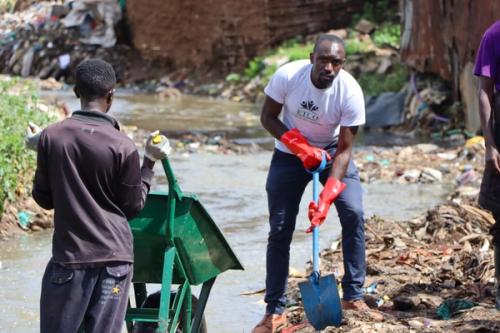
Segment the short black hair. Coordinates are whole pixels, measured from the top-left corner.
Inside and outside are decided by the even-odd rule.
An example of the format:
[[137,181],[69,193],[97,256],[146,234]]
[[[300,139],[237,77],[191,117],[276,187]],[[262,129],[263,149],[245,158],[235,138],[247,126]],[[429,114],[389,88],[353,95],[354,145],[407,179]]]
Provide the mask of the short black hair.
[[77,66],[75,74],[76,88],[80,97],[90,100],[92,100],[105,97],[114,87],[116,83],[116,77],[112,66],[108,63],[100,59],[88,59],[83,61]]
[[330,34],[323,34],[319,36],[315,43],[314,47],[313,52],[315,52],[318,50],[317,49],[322,42],[326,40],[331,41],[329,42],[340,44],[345,50],[345,44],[343,39],[336,35]]

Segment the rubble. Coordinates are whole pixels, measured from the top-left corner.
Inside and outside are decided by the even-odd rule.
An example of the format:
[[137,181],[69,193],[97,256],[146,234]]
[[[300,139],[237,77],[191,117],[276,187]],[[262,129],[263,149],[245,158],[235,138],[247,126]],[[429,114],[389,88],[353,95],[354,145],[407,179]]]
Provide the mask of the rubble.
[[72,8],[50,2],[44,1],[33,4],[24,11],[0,14],[0,71],[5,74],[38,77],[42,79],[53,78],[57,80],[63,79],[67,82],[72,82],[71,73],[79,62],[90,57],[99,57],[113,64],[119,81],[126,81],[131,74],[132,63],[140,58],[137,51],[124,44],[116,44],[116,37],[114,27],[121,14],[116,1],[102,0],[89,4],[83,1],[72,1]]
[[354,151],[354,160],[360,173],[361,180],[366,183],[381,182],[414,183],[451,183],[460,186],[474,186],[478,189],[484,167],[484,139],[480,137],[472,137],[464,145],[448,148],[430,144],[420,144],[403,147],[365,147]]
[[[420,332],[497,332],[500,327],[494,304],[494,275],[493,250],[488,239],[489,229],[494,222],[492,216],[463,197],[461,205],[451,202],[432,208],[420,217],[407,221],[392,221],[373,216],[366,221],[367,231],[367,276],[366,285],[371,286],[371,290],[365,290],[366,303],[383,313],[385,320],[381,323],[370,322],[369,317],[348,311],[344,311],[344,321],[340,328],[329,327],[321,332],[401,332],[416,329]],[[289,277],[289,312],[290,326],[302,323],[305,319],[301,302],[300,292],[296,284],[304,278]],[[341,246],[337,244],[332,248],[321,251],[321,272],[336,272],[339,282],[343,273]],[[293,331],[298,333],[315,332],[310,325]],[[312,264],[308,262],[307,273],[302,276],[308,276]]]

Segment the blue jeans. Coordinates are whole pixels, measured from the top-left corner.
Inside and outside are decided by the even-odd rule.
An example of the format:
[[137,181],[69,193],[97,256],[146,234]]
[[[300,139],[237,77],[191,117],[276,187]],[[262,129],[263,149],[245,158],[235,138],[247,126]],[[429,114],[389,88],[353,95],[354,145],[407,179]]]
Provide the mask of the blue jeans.
[[[290,246],[301,199],[306,186],[312,178],[310,173],[306,172],[300,160],[294,155],[275,150],[272,159],[266,185],[268,200],[270,231],[268,237],[266,272],[266,289],[265,302],[267,303],[266,314],[281,314],[285,310],[286,302],[285,293],[288,275]],[[364,217],[362,199],[362,189],[357,169],[351,159],[343,181],[347,186],[334,203],[337,210],[342,228],[342,246],[345,274],[342,279],[342,286],[345,300],[357,300],[363,297],[362,289],[366,274]],[[331,161],[320,175],[320,180],[324,185],[331,169]],[[327,149],[333,158],[335,148]]]

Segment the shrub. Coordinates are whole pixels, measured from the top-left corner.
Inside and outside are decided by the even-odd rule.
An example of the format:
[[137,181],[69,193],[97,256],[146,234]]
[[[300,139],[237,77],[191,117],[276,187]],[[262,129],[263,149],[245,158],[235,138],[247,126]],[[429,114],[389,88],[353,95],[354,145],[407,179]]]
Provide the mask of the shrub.
[[373,40],[376,46],[380,47],[389,46],[399,50],[401,33],[401,28],[400,24],[386,24],[381,27],[374,32]]
[[3,212],[6,200],[12,201],[17,193],[21,192],[27,184],[31,182],[36,161],[36,156],[25,148],[24,143],[24,137],[26,128],[28,121],[32,121],[42,126],[50,121],[49,116],[44,112],[40,112],[37,107],[38,99],[34,85],[28,81],[13,79],[8,80],[0,79],[0,118],[0,216]]
[[384,74],[370,73],[366,73],[362,75],[358,78],[358,81],[363,90],[364,94],[368,96],[376,96],[383,92],[396,92],[400,91],[407,81],[408,77],[407,68],[400,64],[395,64],[393,70],[389,73]]

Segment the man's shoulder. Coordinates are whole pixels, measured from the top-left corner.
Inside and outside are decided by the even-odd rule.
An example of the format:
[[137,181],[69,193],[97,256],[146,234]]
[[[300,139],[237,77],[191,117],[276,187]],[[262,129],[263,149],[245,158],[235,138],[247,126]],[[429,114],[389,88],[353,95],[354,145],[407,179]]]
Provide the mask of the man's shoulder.
[[500,20],[498,21],[495,22],[495,23],[488,27],[488,28],[485,32],[485,36],[497,37],[500,36]]
[[361,89],[360,85],[359,84],[355,78],[348,72],[343,69],[341,69],[338,76],[339,80],[339,84],[340,84],[347,87],[351,89]]
[[[137,149],[137,148],[134,142],[127,134],[112,126],[106,125],[103,127],[101,127],[100,134],[101,141],[114,146],[119,146],[123,149],[132,151]],[[83,128],[85,127],[78,123],[78,120],[73,119],[71,116],[60,121],[51,124],[46,127],[43,131],[47,137],[52,138],[57,138],[61,133],[69,131],[73,131],[79,128]],[[105,138],[101,137],[104,136]]]
[[276,72],[280,74],[287,77],[287,79],[292,79],[297,73],[301,73],[309,68],[311,64],[309,60],[305,59],[303,60],[298,60],[287,63],[281,66]]

